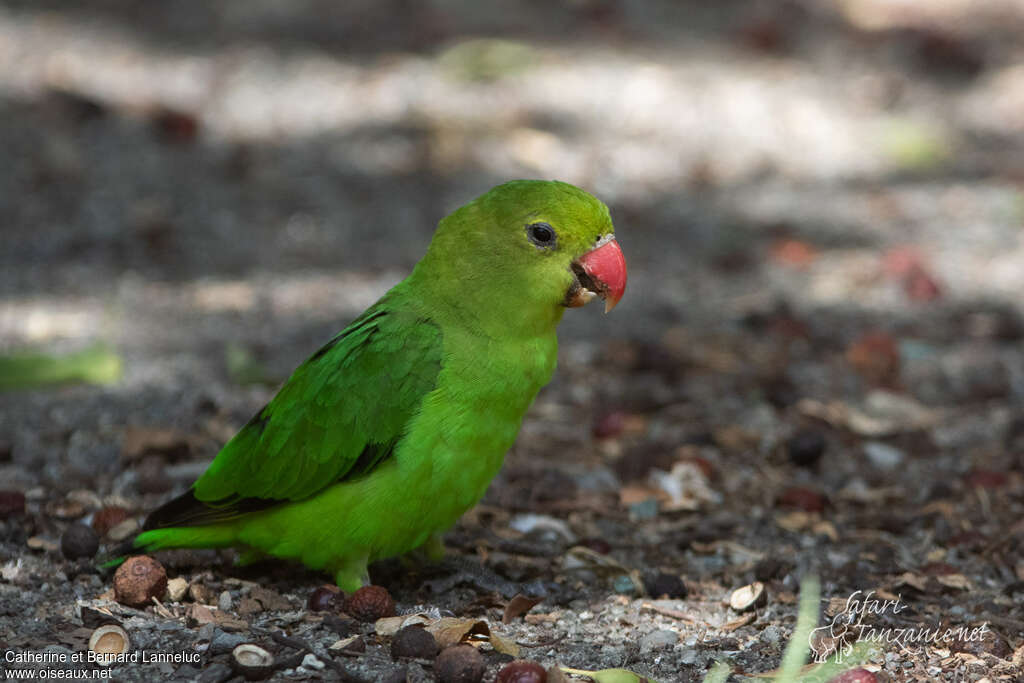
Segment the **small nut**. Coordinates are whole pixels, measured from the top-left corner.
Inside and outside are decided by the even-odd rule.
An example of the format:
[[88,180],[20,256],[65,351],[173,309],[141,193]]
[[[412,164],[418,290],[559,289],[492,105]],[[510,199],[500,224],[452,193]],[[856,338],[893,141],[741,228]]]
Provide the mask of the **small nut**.
[[308,602],[308,609],[313,612],[326,611],[332,610],[338,603],[340,596],[340,590],[334,585],[324,585],[315,589],[310,596]]
[[393,658],[406,657],[432,659],[438,655],[439,646],[434,636],[419,625],[411,625],[403,628],[396,633],[391,642],[391,654]]
[[116,662],[118,656],[127,653],[131,647],[130,639],[127,633],[121,626],[114,624],[106,624],[95,629],[89,639],[89,650],[96,654],[96,662],[102,665]]
[[767,601],[767,592],[763,582],[755,582],[734,590],[730,597],[729,603],[731,608],[739,612],[747,611],[761,607],[765,605]]
[[134,556],[127,559],[116,571],[113,578],[115,597],[119,603],[134,607],[144,607],[155,597],[159,598],[163,595],[167,587],[167,575],[161,564],[149,556]]
[[878,679],[875,674],[864,668],[860,667],[848,670],[831,679],[830,683],[877,683]]
[[505,665],[499,672],[497,676],[496,683],[546,683],[547,679],[547,672],[542,666],[535,662],[524,660],[516,660]]
[[440,683],[479,683],[485,673],[486,667],[483,656],[471,645],[461,644],[444,649],[438,656],[435,662],[435,672]]
[[268,651],[254,644],[248,643],[242,643],[234,648],[231,653],[231,663],[234,670],[248,680],[262,680],[269,677],[273,672],[274,658]]
[[346,599],[343,610],[360,621],[372,623],[381,618],[395,615],[395,604],[387,589],[381,586],[369,585],[359,589]]
[[815,464],[824,453],[827,447],[827,442],[823,433],[817,429],[805,428],[798,431],[789,438],[786,444],[787,453],[790,461],[797,466],[809,467]]
[[10,490],[0,490],[0,519],[23,515],[25,511],[26,498],[23,492]]
[[781,507],[795,508],[807,512],[822,512],[827,504],[827,501],[824,495],[812,489],[798,486],[788,488],[780,494],[776,502]]
[[84,524],[75,523],[67,527],[61,539],[61,550],[64,557],[70,560],[93,557],[99,548],[99,540],[92,528]]
[[687,589],[685,584],[682,580],[679,575],[665,572],[658,572],[644,576],[644,588],[651,597],[656,599],[665,596],[671,599],[679,599],[687,597]]

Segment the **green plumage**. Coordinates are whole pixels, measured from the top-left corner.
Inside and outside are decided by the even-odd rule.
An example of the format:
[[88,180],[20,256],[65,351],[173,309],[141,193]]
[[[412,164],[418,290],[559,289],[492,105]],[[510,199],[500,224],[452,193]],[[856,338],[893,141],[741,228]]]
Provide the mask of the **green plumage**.
[[[352,591],[366,581],[366,563],[417,549],[447,529],[482,496],[514,440],[529,404],[554,371],[557,353],[555,329],[576,279],[571,264],[613,231],[606,207],[590,195],[563,182],[515,181],[496,188],[442,220],[426,255],[409,276],[294,371],[274,399],[229,441],[191,490],[152,513],[133,547],[146,551],[172,547],[239,547],[253,556],[264,554],[297,560],[332,573],[339,587]],[[541,221],[557,233],[555,244],[538,246],[528,228]]]

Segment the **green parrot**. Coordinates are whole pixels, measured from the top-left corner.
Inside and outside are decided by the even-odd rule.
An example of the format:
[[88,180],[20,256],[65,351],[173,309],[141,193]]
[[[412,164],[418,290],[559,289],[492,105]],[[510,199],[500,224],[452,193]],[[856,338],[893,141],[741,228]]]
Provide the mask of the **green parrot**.
[[147,552],[174,547],[238,547],[242,563],[266,556],[296,560],[332,574],[337,585],[348,593],[368,583],[367,563],[421,548],[435,555],[441,550],[439,536],[481,498],[514,441],[529,405],[554,372],[557,353],[556,327],[566,307],[577,307],[601,296],[608,311],[623,297],[627,268],[606,206],[588,193],[564,182],[520,180],[499,185],[441,220],[426,253],[411,274],[299,366],[274,397],[226,445],[188,491],[149,514],[141,533],[130,542],[130,550]]

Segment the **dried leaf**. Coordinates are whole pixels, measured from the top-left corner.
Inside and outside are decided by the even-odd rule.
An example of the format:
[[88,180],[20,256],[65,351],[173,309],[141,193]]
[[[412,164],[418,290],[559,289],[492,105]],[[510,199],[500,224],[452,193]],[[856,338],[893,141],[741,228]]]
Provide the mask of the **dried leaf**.
[[485,641],[489,642],[496,651],[518,657],[519,648],[515,643],[492,631],[486,621],[474,619],[468,619],[449,617],[445,617],[424,627],[436,638],[441,649],[462,643],[469,643]]
[[406,626],[417,625],[425,625],[428,629],[438,622],[425,613],[415,613],[388,617],[384,617],[375,621],[375,631],[378,635],[386,637],[392,637],[400,630]]
[[912,587],[921,592],[925,592],[927,583],[927,577],[907,571],[900,575],[896,580],[894,584],[895,586],[906,585]]
[[518,617],[525,614],[536,605],[543,601],[543,598],[533,598],[527,597],[521,594],[516,594],[509,602],[506,606],[503,614],[502,623],[507,624],[511,622]]
[[961,590],[971,590],[972,585],[969,579],[963,574],[953,573],[955,574],[948,574],[938,575],[934,577],[938,583],[944,586]]

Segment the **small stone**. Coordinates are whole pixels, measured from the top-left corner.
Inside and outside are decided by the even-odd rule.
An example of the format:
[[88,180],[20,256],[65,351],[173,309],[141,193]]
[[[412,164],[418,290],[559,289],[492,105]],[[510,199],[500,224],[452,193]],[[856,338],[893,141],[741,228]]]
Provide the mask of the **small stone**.
[[118,602],[133,607],[143,607],[149,604],[154,597],[161,598],[167,587],[167,578],[165,570],[159,562],[147,556],[135,556],[127,559],[116,571],[113,579],[115,596]]
[[230,633],[220,629],[215,629],[214,634],[210,642],[209,649],[209,653],[214,656],[231,652],[237,647],[245,642],[245,637],[236,633]]
[[359,589],[346,599],[343,610],[360,621],[367,623],[372,623],[381,618],[395,615],[395,604],[387,589],[381,586],[369,585]]
[[473,646],[461,644],[444,649],[438,656],[435,662],[435,673],[440,683],[479,683],[485,673],[486,665],[483,657]]
[[614,578],[613,583],[613,588],[617,593],[627,595],[635,594],[638,591],[636,585],[631,577],[627,575],[619,575]]
[[92,523],[93,529],[101,536],[106,536],[110,530],[122,523],[128,518],[128,512],[125,508],[118,506],[107,506],[96,511],[93,516]]
[[409,679],[409,673],[407,667],[403,667],[391,671],[383,675],[378,679],[378,683],[408,683]]
[[763,629],[759,635],[759,639],[769,644],[776,645],[780,642],[782,635],[779,629],[774,625],[768,625]]
[[218,600],[218,609],[224,612],[230,611],[232,608],[232,597],[229,591],[225,590],[220,593]]
[[325,668],[325,664],[317,658],[315,654],[311,653],[307,653],[303,658],[301,665],[304,668],[308,670],[322,670]]
[[25,511],[26,496],[21,491],[4,490],[0,492],[0,520],[7,519],[11,517],[23,515]]
[[344,638],[359,630],[359,623],[355,620],[346,616],[341,616],[329,613],[323,617],[323,625],[338,636]]
[[61,539],[61,550],[64,557],[70,560],[93,557],[99,549],[99,540],[92,528],[84,524],[71,524],[65,531]]
[[641,652],[649,652],[667,647],[671,647],[679,641],[679,634],[674,631],[666,629],[659,629],[649,633],[642,638],[640,642],[640,646]]
[[403,628],[396,633],[391,642],[391,654],[393,658],[406,657],[431,659],[437,656],[439,649],[438,643],[432,634],[427,631],[420,625],[411,625]]
[[687,597],[687,589],[685,584],[678,575],[665,572],[658,572],[644,576],[644,583],[647,593],[652,597],[656,599],[663,596],[672,599],[679,599]]
[[232,669],[227,664],[220,662],[211,662],[202,672],[198,678],[198,683],[222,683],[228,680],[234,675]]
[[885,443],[876,441],[870,441],[863,444],[863,451],[872,465],[880,469],[889,470],[896,468],[905,460],[905,454],[899,449]]
[[188,588],[188,583],[183,577],[176,577],[168,581],[167,591],[169,602],[180,602],[186,595]]
[[518,660],[506,664],[499,672],[496,679],[496,683],[546,683],[548,678],[546,670],[539,664],[535,662],[526,660]]
[[787,453],[791,462],[798,466],[807,467],[816,463],[825,452],[827,444],[825,437],[820,430],[809,428],[798,430],[787,442]]
[[310,611],[316,612],[333,610],[338,603],[340,596],[340,591],[335,585],[324,585],[315,589],[311,594],[308,601],[308,607]]
[[767,602],[767,591],[763,583],[759,582],[755,582],[739,588],[731,594],[729,602],[731,608],[739,612],[747,611],[764,606]]

